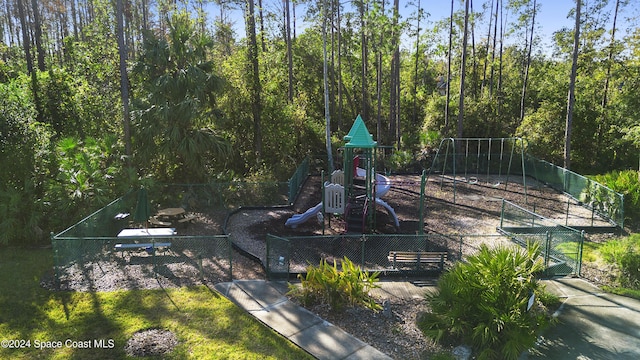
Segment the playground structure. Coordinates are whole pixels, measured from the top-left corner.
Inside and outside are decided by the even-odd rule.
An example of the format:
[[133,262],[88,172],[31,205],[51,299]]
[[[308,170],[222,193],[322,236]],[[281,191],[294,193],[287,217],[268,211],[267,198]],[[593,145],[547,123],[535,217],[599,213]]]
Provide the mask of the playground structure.
[[[344,215],[346,223],[345,232],[356,233],[364,233],[367,229],[373,229],[375,222],[375,206],[379,205],[385,208],[393,218],[395,227],[399,228],[399,220],[393,208],[381,198],[388,193],[391,187],[391,182],[388,177],[375,172],[375,160],[377,143],[367,129],[362,118],[358,115],[350,131],[343,139],[348,142],[344,145],[343,170],[333,170],[330,181],[324,181],[324,174],[322,188],[323,200],[303,213],[294,215],[286,221],[285,225],[294,228],[312,218],[317,217],[322,223],[325,216]],[[362,162],[363,167],[359,167]]]
[[[341,170],[335,170],[331,175],[331,181],[324,181],[322,191],[324,195],[322,201],[301,214],[295,214],[286,221],[285,225],[292,228],[296,228],[299,225],[311,219],[320,216],[324,219],[326,213],[328,216],[345,214],[347,202],[345,201],[344,172]],[[379,173],[376,173],[376,186],[375,203],[385,208],[393,218],[395,227],[399,227],[399,221],[394,209],[388,203],[381,199],[388,193],[391,187],[391,182],[389,178]],[[364,178],[366,170],[361,168],[356,168],[356,178]]]

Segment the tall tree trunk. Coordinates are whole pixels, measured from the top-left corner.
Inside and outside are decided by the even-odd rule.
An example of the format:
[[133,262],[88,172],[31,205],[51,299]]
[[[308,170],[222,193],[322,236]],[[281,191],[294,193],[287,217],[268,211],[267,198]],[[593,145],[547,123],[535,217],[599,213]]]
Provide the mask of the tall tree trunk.
[[261,87],[259,74],[258,49],[256,33],[255,14],[255,5],[254,0],[246,0],[246,30],[249,41],[249,46],[247,56],[248,65],[250,70],[248,73],[252,106],[253,126],[253,132],[254,148],[258,165],[262,159],[262,141],[261,118]]
[[36,72],[34,71],[33,62],[31,55],[31,42],[29,36],[29,28],[27,22],[24,6],[21,0],[17,0],[18,12],[20,20],[22,32],[22,41],[27,67],[27,73],[31,76],[32,92],[34,99],[35,106],[38,112],[37,117],[38,121],[43,121],[42,116],[39,94],[39,89]]
[[502,0],[499,0],[500,4],[500,46],[499,50],[498,79],[497,87],[498,107],[497,106],[498,113],[495,115],[499,116],[502,106],[503,98],[502,94],[503,76],[503,56],[504,34],[504,24],[507,19],[503,19],[503,15],[504,11]]
[[447,67],[446,90],[445,115],[445,126],[444,130],[445,134],[448,134],[449,128],[449,114],[450,92],[451,70],[452,48],[453,26],[454,4],[454,0],[451,0],[450,16],[449,27],[449,33],[448,56]]
[[293,11],[293,38],[295,41],[296,37],[296,19],[297,21],[296,12],[296,2],[293,2],[292,13]]
[[493,37],[493,44],[492,48],[490,68],[489,87],[489,98],[492,98],[493,96],[494,74],[495,70],[494,66],[495,62],[495,57],[497,41],[497,35],[498,13],[498,8],[501,1],[497,0],[496,3],[495,14],[492,16],[495,16],[494,22]]
[[564,166],[566,169],[570,169],[571,163],[571,146],[572,124],[573,109],[575,101],[575,86],[577,70],[577,65],[579,48],[580,34],[580,24],[581,0],[576,0],[575,26],[574,35],[574,39],[572,59],[572,64],[568,95],[565,134],[564,161]]
[[466,67],[468,33],[469,11],[469,0],[465,0],[465,8],[464,27],[463,40],[462,53],[462,57],[460,71],[460,77],[459,100],[458,112],[457,135],[458,139],[463,137],[464,102],[464,95]]
[[493,17],[494,1],[498,0],[492,0],[490,8],[489,23],[486,43],[485,48],[485,60],[483,68],[483,76],[481,86],[481,93],[484,94],[484,90],[486,85],[487,77],[487,69],[489,65],[489,55],[491,35],[491,31],[493,23],[494,15]]
[[289,102],[293,102],[293,70],[292,51],[291,28],[290,5],[290,0],[285,0],[285,18],[286,40],[287,52],[288,74],[288,98]]
[[[472,92],[473,98],[477,98],[478,92],[477,86],[478,82],[477,67],[478,67],[477,63],[477,59],[475,41],[475,15],[471,19],[471,49],[472,69],[471,74],[472,72],[472,87],[473,85]],[[470,11],[473,15],[473,0],[470,0]]]
[[36,0],[31,0],[33,15],[34,37],[36,48],[38,69],[41,71],[46,71],[45,60],[45,53],[42,44],[42,25],[40,19],[40,14],[39,7]]
[[[378,45],[376,57],[376,103],[377,107],[376,118],[376,139],[381,144],[385,143],[382,130],[382,85],[383,53],[382,55],[384,36],[382,30],[379,34]],[[381,11],[384,15],[385,7],[385,0],[381,0]],[[393,102],[393,92],[392,90],[390,102]],[[390,119],[389,125],[389,129],[391,128],[392,124]],[[393,139],[393,136],[389,136],[390,139]],[[373,36],[371,41],[374,41]],[[391,83],[394,81],[391,78]]]
[[615,38],[617,23],[617,19],[620,7],[620,0],[616,0],[614,15],[611,33],[611,38],[606,65],[605,80],[601,105],[601,121],[598,122],[598,127],[596,139],[596,145],[599,149],[604,139],[603,133],[608,127],[607,121],[608,117],[607,111],[609,86],[614,53],[615,49]]
[[615,39],[617,20],[620,4],[620,0],[616,0],[616,2],[612,27],[611,34],[611,38],[608,55],[606,68],[606,72],[603,96],[601,104],[603,113],[603,117],[604,116],[608,101],[608,91],[610,79],[612,65],[615,46]]
[[362,91],[362,98],[361,111],[362,117],[365,121],[369,121],[369,103],[368,80],[368,55],[367,24],[365,18],[366,9],[365,8],[365,1],[361,0],[360,3],[360,23],[361,41],[362,67],[361,71]]
[[338,87],[337,94],[338,100],[337,123],[337,128],[339,132],[342,124],[343,108],[343,89],[342,66],[342,46],[341,23],[341,8],[339,3],[336,10],[337,12],[337,45],[338,57],[337,61]]
[[391,88],[390,105],[391,109],[390,113],[391,119],[390,123],[391,125],[391,141],[395,142],[397,148],[400,148],[400,78],[400,58],[398,22],[399,16],[399,0],[394,0],[393,21],[393,28],[392,45],[394,50],[391,67],[392,71],[391,76]]
[[264,34],[265,34],[264,25],[263,7],[262,0],[258,0],[258,7],[260,26],[260,32],[261,44],[262,52],[266,52],[266,46]]
[[380,35],[380,42],[376,57],[376,104],[377,108],[376,115],[376,138],[379,143],[383,144],[384,142],[382,134],[382,74],[383,61],[382,50],[383,43],[382,45],[382,32]]
[[70,0],[72,21],[74,39],[78,41],[78,24],[77,20],[76,7],[75,0]]
[[323,72],[324,94],[325,123],[326,141],[326,147],[328,162],[328,168],[330,174],[334,169],[331,140],[331,129],[329,95],[327,49],[327,23],[328,11],[327,0],[323,0],[323,25],[322,29],[323,45]]
[[336,37],[335,14],[335,10],[336,6],[339,6],[339,1],[335,1],[331,0],[329,24],[329,27],[331,31],[330,36],[331,39],[330,44],[330,54],[329,79],[330,113],[335,116],[336,78],[336,67],[335,63],[336,57],[335,51],[336,47]]
[[117,39],[119,55],[120,77],[120,88],[123,114],[123,128],[125,151],[128,166],[131,165],[130,159],[132,154],[131,147],[130,119],[129,112],[129,86],[127,72],[127,48],[124,39],[123,0],[117,0],[116,7],[117,29]]
[[[9,41],[9,45],[12,46],[15,44],[14,36],[14,32],[13,19],[10,3],[11,2],[7,1],[6,0],[5,5],[6,13],[5,11],[6,18],[7,28],[8,26],[7,32]],[[3,39],[5,38],[4,34],[1,35],[3,35]]]
[[418,0],[417,7],[418,8],[417,15],[416,43],[415,54],[415,59],[413,79],[414,83],[412,94],[413,95],[412,114],[412,124],[417,124],[417,95],[418,73],[418,69],[420,45],[420,30],[421,8],[421,0]]
[[531,62],[531,58],[533,42],[534,38],[535,26],[535,21],[537,10],[537,1],[533,0],[533,8],[531,24],[528,45],[526,61],[523,80],[523,85],[521,94],[520,109],[520,123],[522,123],[524,119],[525,115],[525,108],[526,94],[528,83],[529,73]]
[[[148,4],[147,0],[141,0],[142,12],[142,26],[143,30],[148,30]],[[144,37],[144,33],[143,31],[143,35]]]

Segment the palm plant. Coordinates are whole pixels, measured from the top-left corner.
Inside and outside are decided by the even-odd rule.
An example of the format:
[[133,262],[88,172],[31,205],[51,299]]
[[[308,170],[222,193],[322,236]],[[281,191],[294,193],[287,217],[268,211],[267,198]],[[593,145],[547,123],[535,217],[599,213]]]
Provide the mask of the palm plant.
[[301,281],[301,286],[290,285],[290,295],[297,297],[306,305],[317,303],[328,304],[332,311],[341,311],[347,306],[362,306],[378,312],[381,307],[370,294],[370,290],[378,288],[378,272],[370,274],[360,268],[346,257],[341,260],[341,269],[338,269],[335,259],[332,266],[322,258],[318,266],[309,265],[306,272],[306,276],[298,276]]
[[214,159],[227,158],[229,151],[229,144],[215,132],[215,94],[222,89],[222,80],[213,71],[213,62],[208,59],[208,54],[214,45],[211,38],[204,34],[198,33],[195,23],[186,12],[176,12],[169,20],[169,31],[166,38],[159,38],[151,33],[147,35],[144,45],[144,52],[137,64],[133,75],[141,79],[143,87],[139,92],[138,110],[133,123],[134,145],[138,163],[142,164],[161,179],[169,181],[203,181]]
[[439,341],[445,340],[462,341],[471,344],[478,353],[477,359],[517,359],[520,354],[534,344],[538,332],[549,323],[549,319],[538,299],[543,291],[535,276],[544,269],[538,245],[532,245],[525,249],[516,250],[502,247],[490,249],[484,244],[477,255],[469,257],[467,262],[459,263],[441,277],[438,283],[438,293],[426,296],[433,312],[422,317],[419,322],[421,329],[429,336]]

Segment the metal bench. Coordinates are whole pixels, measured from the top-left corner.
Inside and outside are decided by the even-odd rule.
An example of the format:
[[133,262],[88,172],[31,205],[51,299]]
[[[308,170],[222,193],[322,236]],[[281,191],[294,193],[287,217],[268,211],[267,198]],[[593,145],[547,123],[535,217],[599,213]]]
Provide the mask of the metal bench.
[[420,270],[422,264],[437,264],[441,272],[444,268],[444,263],[447,258],[447,252],[434,252],[412,251],[390,251],[388,257],[389,261],[396,270],[406,266],[415,266],[415,270]]
[[156,249],[161,249],[165,251],[171,247],[171,242],[155,242],[153,243],[123,243],[115,244],[114,249],[118,251],[146,250],[145,251],[150,254],[154,254]]

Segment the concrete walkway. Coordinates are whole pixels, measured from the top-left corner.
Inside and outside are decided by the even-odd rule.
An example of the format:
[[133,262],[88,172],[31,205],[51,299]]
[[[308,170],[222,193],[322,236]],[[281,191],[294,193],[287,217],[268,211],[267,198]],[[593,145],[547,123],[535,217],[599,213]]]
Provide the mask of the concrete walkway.
[[578,359],[582,360],[597,359],[640,359],[640,301],[626,297],[605,293],[594,285],[584,280],[576,278],[561,278],[552,280],[543,281],[547,286],[548,291],[561,297],[564,301],[561,307],[556,313],[559,321],[558,325],[548,330],[538,342],[537,346],[529,351],[528,359]]
[[238,281],[216,284],[215,289],[262,322],[276,331],[318,359],[336,359],[355,360],[382,359],[386,360],[391,358],[381,352],[307,310],[293,303],[284,295],[288,290],[286,282],[270,282],[258,280],[238,280]]
[[[585,280],[574,278],[560,278],[543,281],[548,291],[561,297],[563,304],[556,313],[559,323],[544,334],[539,340],[536,347],[523,354],[520,359],[596,360],[623,359],[640,359],[640,301],[603,292],[598,288]],[[288,290],[286,282],[273,282],[258,280],[240,280],[215,285],[216,290],[271,328],[319,359],[390,359],[390,357],[320,318],[309,311],[290,302],[285,295]],[[373,291],[375,296],[381,298],[423,298],[425,292],[434,290],[435,283],[426,283],[415,286],[408,282],[394,282],[380,281],[380,288]]]

